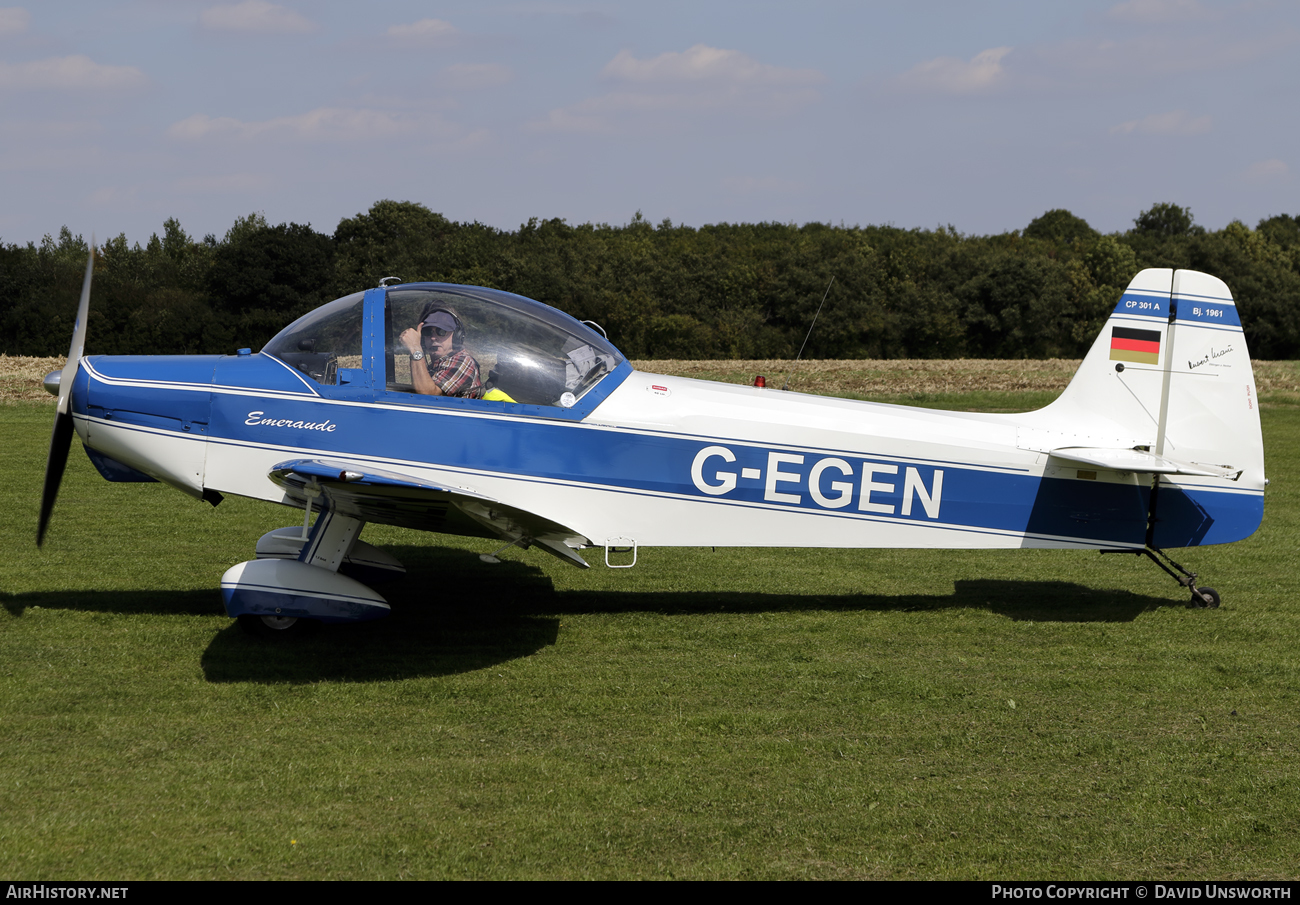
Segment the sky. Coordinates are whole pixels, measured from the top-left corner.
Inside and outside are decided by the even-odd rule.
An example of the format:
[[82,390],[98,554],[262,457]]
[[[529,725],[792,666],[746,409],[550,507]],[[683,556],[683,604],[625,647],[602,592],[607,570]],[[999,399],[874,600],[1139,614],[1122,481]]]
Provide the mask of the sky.
[[308,223],[324,233],[383,198],[421,203],[451,219],[514,229],[531,218],[623,225],[639,211],[651,223],[808,222],[931,228],[947,224],[968,235],[1018,230],[1049,209],[1066,208],[1103,232],[1122,230],[1155,202],[1179,203],[1210,229],[1300,210],[1300,4],[1292,0],[1024,0],[936,2],[689,0],[578,2],[265,0],[47,0],[0,8],[0,242],[24,244],[60,230],[144,242],[173,216],[191,236],[224,235],[237,218],[260,212],[270,223]]

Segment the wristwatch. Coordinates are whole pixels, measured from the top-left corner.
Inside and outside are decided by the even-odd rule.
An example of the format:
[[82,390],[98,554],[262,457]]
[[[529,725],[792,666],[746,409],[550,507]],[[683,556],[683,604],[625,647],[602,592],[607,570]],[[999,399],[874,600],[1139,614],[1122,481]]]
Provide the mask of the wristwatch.
[[415,361],[419,361],[423,360],[424,356],[423,350],[417,350],[411,354],[411,360]]

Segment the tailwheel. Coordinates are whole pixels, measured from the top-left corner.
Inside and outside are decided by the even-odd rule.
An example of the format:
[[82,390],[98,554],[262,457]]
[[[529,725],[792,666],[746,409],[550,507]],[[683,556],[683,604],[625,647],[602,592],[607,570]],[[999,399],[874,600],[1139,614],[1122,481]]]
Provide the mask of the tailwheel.
[[1190,590],[1191,596],[1188,608],[1219,608],[1221,601],[1221,596],[1214,588],[1196,586],[1197,573],[1188,570],[1173,560],[1161,549],[1149,546],[1142,549],[1105,549],[1098,551],[1103,554],[1112,553],[1132,553],[1140,556],[1145,555],[1181,585]]
[[313,631],[319,624],[316,620],[289,616],[244,614],[237,617],[238,624],[243,631],[255,637],[287,640],[305,637]]

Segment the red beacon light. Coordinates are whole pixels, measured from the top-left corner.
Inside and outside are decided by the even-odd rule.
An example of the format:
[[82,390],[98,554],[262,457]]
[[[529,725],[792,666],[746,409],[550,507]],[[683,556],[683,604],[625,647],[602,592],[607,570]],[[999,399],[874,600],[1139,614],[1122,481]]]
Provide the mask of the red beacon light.
[[757,375],[754,380],[753,386],[760,388],[766,388],[766,383],[764,375]]

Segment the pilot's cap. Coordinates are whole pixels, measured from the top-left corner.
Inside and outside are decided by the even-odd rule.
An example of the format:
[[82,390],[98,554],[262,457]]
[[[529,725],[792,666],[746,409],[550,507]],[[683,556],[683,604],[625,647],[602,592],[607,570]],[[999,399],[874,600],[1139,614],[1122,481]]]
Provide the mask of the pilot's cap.
[[450,313],[444,310],[437,310],[427,315],[422,324],[426,327],[431,327],[450,332],[454,332],[457,326],[456,321]]

